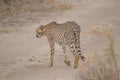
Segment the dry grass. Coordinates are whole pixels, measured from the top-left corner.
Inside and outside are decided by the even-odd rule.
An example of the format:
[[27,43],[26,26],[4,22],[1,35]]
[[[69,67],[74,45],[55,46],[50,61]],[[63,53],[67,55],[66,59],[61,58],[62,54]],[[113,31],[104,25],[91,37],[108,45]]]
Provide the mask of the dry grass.
[[91,63],[88,58],[88,61],[90,62],[88,62],[83,65],[81,65],[81,68],[86,65],[87,68],[84,68],[84,71],[83,71],[85,74],[81,76],[81,74],[78,76],[80,77],[78,80],[80,80],[80,79],[81,78],[81,80],[116,80],[120,80],[119,75],[119,69],[118,67],[116,55],[114,51],[114,42],[113,38],[114,40],[112,33],[112,29],[110,27],[102,26],[100,27],[94,27],[92,28],[92,32],[96,34],[100,34],[106,37],[108,42],[109,42],[106,47],[105,52],[104,50],[105,55],[104,60],[95,52],[90,56],[88,55],[90,59],[92,59]]
[[41,12],[50,11],[48,12],[52,11],[50,12],[58,11],[69,10],[73,8],[74,6],[71,4],[69,4],[63,3],[63,0],[60,2],[59,2],[56,0],[34,0],[36,1],[30,0],[23,0],[19,1],[9,1],[9,5],[7,1],[7,4],[6,2],[0,3],[0,17],[1,17],[17,14],[26,13],[30,12],[29,13],[37,12],[35,11],[39,12],[37,11]]
[[11,31],[1,28],[0,29],[0,33],[10,33]]
[[7,7],[4,7],[0,8],[0,17],[8,15],[10,12],[11,11],[9,7],[5,6]]
[[59,10],[69,10],[73,8],[74,6],[73,5],[63,4],[58,4],[60,5],[56,6],[56,9]]

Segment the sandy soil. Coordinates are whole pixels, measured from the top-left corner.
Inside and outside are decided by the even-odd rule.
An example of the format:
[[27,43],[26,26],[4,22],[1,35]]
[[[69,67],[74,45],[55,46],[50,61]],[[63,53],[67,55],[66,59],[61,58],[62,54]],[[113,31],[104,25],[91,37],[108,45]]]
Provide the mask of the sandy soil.
[[[64,12],[59,14],[60,13],[53,13],[41,18],[38,14],[40,13],[36,13],[37,20],[40,20],[38,21],[32,22],[32,20],[26,25],[22,25],[22,22],[17,24],[21,24],[21,27],[17,28],[15,27],[9,28],[11,31],[14,28],[15,31],[8,33],[0,33],[0,80],[75,80],[75,77],[79,74],[77,74],[80,69],[80,67],[77,69],[72,69],[71,66],[66,66],[63,61],[62,50],[60,46],[56,45],[54,66],[53,67],[49,67],[47,66],[49,62],[49,46],[46,37],[40,38],[42,39],[37,39],[35,36],[35,30],[39,25],[43,24],[43,25],[48,23],[52,21],[55,21],[59,23],[62,23],[69,20],[73,20],[78,23],[81,27],[81,44],[82,52],[85,53],[91,53],[91,55],[93,51],[97,51],[100,55],[102,53],[99,49],[105,45],[106,41],[103,37],[99,35],[95,35],[91,34],[91,27],[98,25],[102,25],[104,24],[113,26],[114,35],[116,43],[115,42],[115,47],[116,53],[119,53],[120,49],[120,40],[119,36],[120,28],[120,4],[119,6],[120,1],[118,0],[88,0],[84,1],[74,0],[74,1],[78,2],[74,4],[77,6],[73,9]],[[69,58],[72,63],[72,54],[69,54]],[[80,61],[80,66],[84,63]]]

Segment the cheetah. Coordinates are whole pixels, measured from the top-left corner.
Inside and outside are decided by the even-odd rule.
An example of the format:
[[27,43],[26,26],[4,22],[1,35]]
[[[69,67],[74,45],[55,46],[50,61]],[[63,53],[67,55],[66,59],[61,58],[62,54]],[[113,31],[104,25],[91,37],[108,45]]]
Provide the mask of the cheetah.
[[76,68],[78,67],[79,57],[80,57],[84,62],[85,58],[81,53],[80,42],[80,27],[76,22],[72,21],[68,21],[64,23],[60,24],[55,22],[54,20],[53,22],[51,22],[45,25],[42,25],[36,29],[36,36],[37,38],[41,38],[43,36],[47,36],[48,41],[50,46],[50,62],[49,66],[52,67],[53,65],[54,50],[54,46],[56,42],[57,43],[61,46],[62,46],[63,51],[64,61],[67,65],[70,65],[71,64],[67,57],[66,51],[66,47],[68,46],[70,51],[74,56],[73,66],[71,67]]

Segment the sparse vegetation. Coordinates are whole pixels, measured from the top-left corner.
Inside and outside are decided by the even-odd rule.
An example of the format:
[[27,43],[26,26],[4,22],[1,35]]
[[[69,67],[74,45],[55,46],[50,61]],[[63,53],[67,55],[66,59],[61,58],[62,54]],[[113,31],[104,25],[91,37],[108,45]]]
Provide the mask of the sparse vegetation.
[[19,0],[21,1],[17,0],[4,0],[0,1],[0,17],[2,17],[11,15],[18,14],[23,13],[21,14],[25,13],[30,12],[30,13],[38,11],[36,12],[52,11],[50,12],[56,11],[67,10],[72,9],[73,5],[71,4],[67,4],[61,1],[61,2],[56,1],[58,0],[33,0],[35,1],[31,0]]
[[11,31],[1,28],[0,29],[0,33],[10,33]]
[[86,66],[87,64],[87,72],[85,69],[86,73],[85,74],[87,75],[81,76],[81,75],[79,76],[83,79],[81,80],[120,80],[119,75],[119,70],[117,62],[116,54],[114,50],[114,39],[112,33],[112,29],[109,27],[103,26],[99,26],[101,27],[93,27],[92,30],[93,33],[98,34],[104,35],[107,39],[108,43],[108,45],[107,45],[105,50],[104,51],[105,56],[104,59],[101,59],[96,52],[90,56],[90,59],[93,59],[93,62],[90,63],[90,62],[85,63]]
[[56,9],[61,10],[69,10],[73,8],[74,6],[73,5],[63,4],[59,4],[56,8]]
[[60,1],[62,0],[58,1],[60,0],[33,0],[35,1],[31,0],[0,0],[0,26],[1,30],[0,28],[0,33],[9,33],[9,31],[8,29],[7,31],[5,27],[20,27],[24,25],[26,26],[26,25],[31,23],[31,21],[33,22],[34,20],[35,24],[37,22],[44,17],[59,15],[59,13],[61,13],[67,10],[69,10],[73,8],[74,6],[73,7],[72,3],[67,4],[67,3],[64,2],[64,0]]

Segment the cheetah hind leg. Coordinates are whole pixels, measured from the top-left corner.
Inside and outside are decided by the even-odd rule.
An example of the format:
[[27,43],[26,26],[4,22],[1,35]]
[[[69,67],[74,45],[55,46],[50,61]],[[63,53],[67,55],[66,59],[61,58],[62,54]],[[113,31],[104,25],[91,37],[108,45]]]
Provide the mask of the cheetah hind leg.
[[74,69],[78,67],[79,59],[79,54],[75,54],[74,57],[74,62],[72,67],[74,68]]

